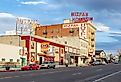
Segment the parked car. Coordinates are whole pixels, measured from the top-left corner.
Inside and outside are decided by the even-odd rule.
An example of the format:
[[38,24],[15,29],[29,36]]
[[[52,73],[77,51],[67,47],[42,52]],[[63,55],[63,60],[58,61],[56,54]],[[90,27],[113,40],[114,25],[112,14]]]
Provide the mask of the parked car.
[[29,65],[21,67],[21,70],[24,70],[22,71],[27,70],[39,70],[40,69],[40,65],[36,64],[29,64]]
[[112,63],[117,64],[119,63],[118,60],[113,60],[115,61]]
[[41,68],[49,68],[47,69],[51,68],[55,69],[56,65],[54,62],[44,62],[41,64]]
[[94,65],[100,65],[103,64],[99,61],[95,61],[91,64]]

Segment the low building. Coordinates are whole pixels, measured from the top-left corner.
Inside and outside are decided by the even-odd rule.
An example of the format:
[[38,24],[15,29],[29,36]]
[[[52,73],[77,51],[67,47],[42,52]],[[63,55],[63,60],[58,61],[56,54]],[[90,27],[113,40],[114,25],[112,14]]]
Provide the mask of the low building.
[[[24,48],[27,48],[27,61],[28,65],[30,63],[37,63],[41,64],[42,62],[49,61],[54,61],[60,64],[62,64],[66,63],[67,60],[71,65],[70,57],[71,58],[73,58],[73,61],[78,61],[78,57],[80,57],[80,49],[74,46],[65,45],[59,42],[55,41],[51,40],[53,39],[48,39],[37,36],[23,35],[2,35],[4,36],[0,36],[0,43],[11,45],[20,46]],[[70,49],[66,52],[69,52],[68,58],[65,54],[66,54],[65,48],[67,47]]]
[[22,47],[10,45],[4,44],[0,44],[0,68],[2,68],[8,65],[14,68],[23,66],[27,64],[26,59],[27,61],[27,55],[25,47],[24,50]]
[[106,52],[105,54],[104,50],[96,50],[95,53],[95,60],[98,60],[102,62],[107,62],[106,56]]

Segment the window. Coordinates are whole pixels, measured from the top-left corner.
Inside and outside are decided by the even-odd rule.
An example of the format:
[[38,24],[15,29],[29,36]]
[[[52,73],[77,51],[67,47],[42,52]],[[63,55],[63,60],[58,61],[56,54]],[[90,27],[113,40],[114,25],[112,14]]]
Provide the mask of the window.
[[67,41],[65,41],[65,44],[67,44]]
[[79,31],[79,28],[76,30]]
[[94,35],[94,32],[90,33],[93,35]]
[[90,45],[93,47],[94,47],[94,45]]
[[74,29],[72,27],[69,32],[72,33],[74,33]]
[[34,42],[32,42],[31,47],[31,49],[34,49]]
[[2,58],[2,61],[5,61],[5,58]]
[[10,62],[13,62],[13,59],[10,59]]
[[17,58],[17,62],[20,62],[19,58],[18,60]]
[[93,39],[90,40],[93,41],[94,41],[94,37]]
[[54,36],[51,36],[51,38],[54,38]]
[[47,35],[47,31],[45,30],[44,29],[43,34]]

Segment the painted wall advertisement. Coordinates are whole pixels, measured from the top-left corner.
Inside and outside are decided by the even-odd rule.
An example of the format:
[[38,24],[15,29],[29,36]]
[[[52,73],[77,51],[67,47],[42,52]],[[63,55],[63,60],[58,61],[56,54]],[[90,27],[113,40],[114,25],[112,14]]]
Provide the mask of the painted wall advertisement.
[[86,34],[87,36],[87,24],[85,23],[71,23],[69,24],[63,24],[63,28],[78,28],[79,30],[79,37],[83,39],[86,39],[87,38]]

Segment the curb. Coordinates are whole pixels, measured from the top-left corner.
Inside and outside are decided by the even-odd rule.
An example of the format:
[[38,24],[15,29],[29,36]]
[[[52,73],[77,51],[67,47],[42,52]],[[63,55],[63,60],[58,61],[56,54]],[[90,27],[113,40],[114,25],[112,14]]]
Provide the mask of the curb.
[[17,70],[0,70],[0,72],[12,72]]
[[12,72],[19,71],[21,70],[0,70],[0,72]]

